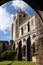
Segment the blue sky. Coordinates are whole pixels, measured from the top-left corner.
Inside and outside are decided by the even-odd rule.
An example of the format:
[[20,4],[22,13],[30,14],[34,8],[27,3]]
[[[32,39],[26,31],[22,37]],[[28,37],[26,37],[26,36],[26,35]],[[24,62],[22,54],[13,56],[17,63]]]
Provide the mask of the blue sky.
[[20,9],[26,13],[26,14],[30,15],[34,13],[34,11],[29,5],[22,1],[11,1],[9,2],[8,2],[4,4],[1,6],[0,7],[0,40],[10,40],[10,33],[11,29],[12,19],[13,15],[17,12],[18,9]]

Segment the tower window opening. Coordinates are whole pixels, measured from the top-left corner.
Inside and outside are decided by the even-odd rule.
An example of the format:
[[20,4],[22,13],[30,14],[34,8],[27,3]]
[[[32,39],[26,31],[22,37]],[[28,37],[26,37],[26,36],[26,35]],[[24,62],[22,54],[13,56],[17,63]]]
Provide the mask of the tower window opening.
[[21,35],[23,35],[23,26],[21,29]]
[[25,17],[25,13],[23,16]]
[[18,16],[21,17],[21,15]]
[[28,33],[30,30],[29,23],[29,21],[27,25],[28,27]]

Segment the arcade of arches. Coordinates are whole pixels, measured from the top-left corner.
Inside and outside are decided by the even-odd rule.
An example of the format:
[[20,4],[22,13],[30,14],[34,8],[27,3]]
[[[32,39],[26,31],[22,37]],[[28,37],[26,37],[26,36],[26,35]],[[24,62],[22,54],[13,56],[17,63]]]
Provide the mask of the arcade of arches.
[[[32,56],[36,56],[38,61],[37,62],[39,63],[39,62],[41,62],[41,61],[39,61],[40,58],[42,60],[42,58],[40,57],[42,55],[40,54],[40,56],[37,57],[38,54],[40,53],[40,51],[42,51],[42,46],[41,46],[41,43],[38,42],[39,39],[42,38],[41,40],[43,40],[43,36],[42,35],[43,35],[43,26],[42,26],[40,18],[38,17],[38,15],[36,14],[36,12],[34,14],[28,18],[28,15],[25,14],[26,16],[25,17],[24,16],[21,16],[24,15],[23,11],[19,10],[19,13],[18,12],[15,14],[14,19],[12,24],[14,24],[12,29],[13,29],[11,37],[12,40],[16,40],[15,42],[15,45],[18,42],[18,49],[17,49],[18,52],[17,53],[18,54],[18,60],[27,60],[28,61],[32,60]],[[33,30],[35,30],[36,32],[32,33]],[[27,34],[26,36],[23,36],[23,35]],[[27,33],[30,32],[30,34]],[[21,13],[23,14],[21,15]],[[17,18],[15,16],[17,16]],[[20,18],[18,18],[20,16]],[[27,18],[28,18],[28,21]],[[40,47],[39,44],[40,44]],[[22,18],[20,19],[20,18]],[[23,21],[21,22],[21,21]],[[17,24],[19,24],[17,25]],[[17,32],[15,33],[15,32]],[[19,37],[21,37],[19,38]],[[17,47],[17,45],[16,46]],[[18,21],[19,20],[19,21]],[[23,36],[23,37],[22,36]],[[18,39],[17,39],[18,38]],[[17,39],[17,40],[16,39]],[[38,53],[39,52],[39,53]],[[43,63],[42,64],[43,64]]]

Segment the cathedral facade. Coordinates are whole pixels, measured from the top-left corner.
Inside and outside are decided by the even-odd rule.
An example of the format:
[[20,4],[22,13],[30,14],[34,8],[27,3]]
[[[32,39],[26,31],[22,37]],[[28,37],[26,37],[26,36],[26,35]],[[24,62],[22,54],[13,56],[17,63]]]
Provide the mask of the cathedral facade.
[[[36,40],[38,40],[40,36],[41,33],[40,33],[39,27],[40,27],[40,29],[42,28],[41,23],[39,17],[36,15],[36,13],[33,14],[34,15],[28,16],[27,14],[20,10],[18,11],[17,11],[17,13],[13,16],[13,21],[11,26],[11,40],[13,40],[15,42],[15,49],[17,49],[17,54],[21,54],[19,53],[21,51],[22,54],[22,59],[29,60],[30,62],[31,58],[32,58],[32,56],[38,55],[36,53],[37,52],[37,49],[36,48],[37,48],[37,44],[36,44],[37,43]],[[22,43],[19,45],[19,43]],[[21,47],[19,48],[19,47]],[[37,30],[38,30],[38,31]],[[36,37],[37,37],[37,38]],[[21,45],[21,46],[20,45]],[[21,49],[21,50],[20,50]]]

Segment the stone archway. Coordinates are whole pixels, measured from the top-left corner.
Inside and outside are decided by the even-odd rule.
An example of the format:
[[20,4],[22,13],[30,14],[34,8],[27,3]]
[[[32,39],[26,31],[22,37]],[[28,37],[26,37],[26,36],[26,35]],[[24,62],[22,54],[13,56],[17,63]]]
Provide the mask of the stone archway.
[[[43,3],[41,3],[41,0],[25,0],[25,2],[27,2],[38,14],[42,22],[43,22]],[[2,1],[2,0],[0,0],[0,5],[2,5],[4,3],[12,0],[4,0]],[[43,65],[42,61],[43,62],[43,59],[41,60],[42,62],[41,63],[38,63],[38,65]],[[37,44],[39,42],[40,43],[41,41],[37,40]],[[38,54],[39,57],[39,54]],[[40,60],[40,58],[39,59]],[[42,0],[43,1],[43,0]],[[43,38],[42,39],[43,39]],[[28,41],[28,40],[27,40]],[[39,45],[40,46],[40,45]],[[41,53],[41,52],[40,52]],[[42,56],[43,56],[43,55]],[[41,63],[42,63],[42,64]]]

